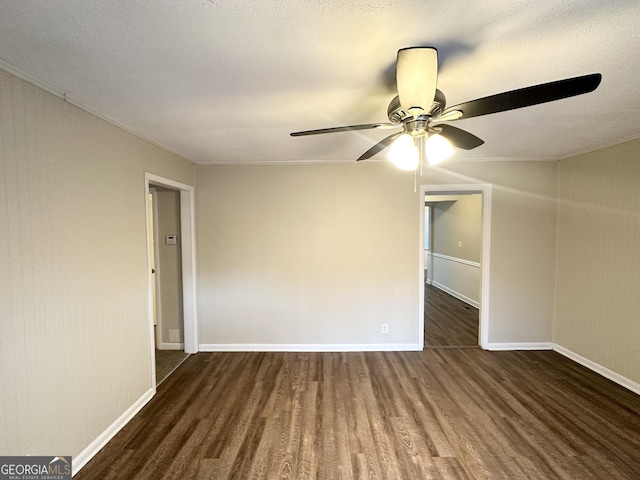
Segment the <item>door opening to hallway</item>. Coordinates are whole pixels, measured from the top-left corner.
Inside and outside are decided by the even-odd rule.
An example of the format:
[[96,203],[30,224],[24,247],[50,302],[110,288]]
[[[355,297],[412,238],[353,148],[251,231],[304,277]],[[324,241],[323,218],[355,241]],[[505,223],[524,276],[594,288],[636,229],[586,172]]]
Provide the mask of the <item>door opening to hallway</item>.
[[483,300],[488,297],[488,272],[491,186],[482,185],[446,186],[421,186],[421,211],[423,226],[421,230],[421,297],[423,301],[421,308],[421,333],[423,348],[479,347],[486,343],[488,328],[487,305],[483,305]]
[[187,358],[184,348],[184,335],[182,269],[181,261],[182,257],[180,226],[180,192],[163,186],[152,185],[149,189],[149,229],[153,234],[150,239],[149,254],[151,261],[151,283],[153,308],[155,369],[156,384],[160,383]]

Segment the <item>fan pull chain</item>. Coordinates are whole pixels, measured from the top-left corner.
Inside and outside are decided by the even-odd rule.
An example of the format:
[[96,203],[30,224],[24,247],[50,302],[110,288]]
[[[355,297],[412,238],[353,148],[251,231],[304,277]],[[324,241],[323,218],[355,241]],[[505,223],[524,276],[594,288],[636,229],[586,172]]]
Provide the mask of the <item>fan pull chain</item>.
[[[417,137],[416,140],[418,152],[419,172],[421,178],[423,174],[424,156],[424,150],[425,142],[423,137]],[[418,167],[414,171],[414,193],[417,193],[417,185]]]
[[419,156],[420,172],[420,177],[422,177],[423,173],[424,160],[425,152],[425,139],[424,137],[420,137],[418,141]]

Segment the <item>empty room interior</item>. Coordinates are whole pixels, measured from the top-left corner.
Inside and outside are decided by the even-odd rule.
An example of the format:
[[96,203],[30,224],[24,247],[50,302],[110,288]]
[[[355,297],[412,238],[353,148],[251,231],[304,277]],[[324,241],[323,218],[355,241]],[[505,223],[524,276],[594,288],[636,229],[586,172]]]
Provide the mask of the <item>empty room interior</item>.
[[640,462],[640,117],[639,4],[630,1],[496,2],[490,10],[467,2],[201,1],[138,3],[24,1],[0,5],[0,457],[67,456],[75,479],[98,479],[304,479],[459,479],[637,478]]

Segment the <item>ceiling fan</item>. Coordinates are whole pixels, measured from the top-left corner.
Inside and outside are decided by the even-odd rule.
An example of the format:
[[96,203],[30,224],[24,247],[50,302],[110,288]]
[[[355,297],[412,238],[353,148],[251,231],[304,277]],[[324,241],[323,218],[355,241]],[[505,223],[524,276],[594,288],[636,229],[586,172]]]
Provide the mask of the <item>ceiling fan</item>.
[[445,96],[437,87],[437,70],[438,66],[437,49],[430,47],[410,47],[398,50],[397,58],[396,79],[398,95],[391,100],[387,110],[389,122],[363,124],[294,132],[289,134],[294,137],[357,130],[403,128],[398,132],[391,134],[362,154],[357,161],[368,159],[390,146],[389,157],[400,169],[415,170],[425,157],[430,164],[436,164],[453,154],[453,146],[470,151],[485,142],[467,131],[451,126],[447,122],[511,110],[558,100],[594,91],[601,82],[601,74],[597,73],[550,82],[505,92],[473,100],[447,108]]

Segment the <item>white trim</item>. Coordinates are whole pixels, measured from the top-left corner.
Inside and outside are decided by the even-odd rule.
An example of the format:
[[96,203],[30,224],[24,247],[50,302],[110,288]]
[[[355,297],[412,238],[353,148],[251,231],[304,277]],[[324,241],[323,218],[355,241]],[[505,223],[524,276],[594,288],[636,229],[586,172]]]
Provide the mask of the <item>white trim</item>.
[[158,228],[159,224],[158,217],[158,206],[157,189],[149,187],[149,191],[152,196],[152,203],[153,207],[152,211],[153,217],[153,232],[151,232],[153,236],[154,248],[155,282],[155,340],[156,338],[155,348],[159,348],[163,341],[162,314],[162,307],[161,294],[162,290],[161,279],[161,268],[159,256],[159,245],[160,245]]
[[[425,282],[425,259],[424,250],[425,218],[425,209],[430,207],[425,206],[425,191],[423,186],[421,186],[419,195],[420,199],[419,235],[419,245],[420,243],[418,266],[419,264],[418,273],[418,333],[418,343],[423,349],[425,344],[424,335],[424,316]],[[432,272],[432,268],[429,264],[429,272]],[[430,273],[428,273],[427,278],[429,277]]]
[[481,296],[479,314],[479,344],[483,349],[489,342],[489,310],[490,304],[489,300],[490,280],[490,254],[491,232],[492,191],[492,185],[483,185],[482,210],[482,218],[483,230],[481,268],[481,283],[480,290]]
[[422,350],[422,345],[418,344],[199,344],[199,352],[353,352],[376,351],[418,351]]
[[193,186],[188,189],[180,189],[180,196],[181,215],[182,255],[183,310],[184,326],[183,334],[185,349],[185,353],[195,354],[198,350],[197,309],[196,280],[196,253],[195,244],[196,240],[195,223],[195,198]]
[[50,84],[25,72],[2,60],[0,60],[0,69],[4,70],[12,75],[45,91],[65,101],[68,101],[66,92],[65,92]]
[[526,350],[552,350],[554,345],[550,342],[509,342],[507,343],[488,343],[483,347],[487,350],[494,351],[503,351]]
[[155,387],[147,391],[87,447],[78,455],[73,457],[72,468],[72,476],[74,476],[122,429],[153,397],[156,392]]
[[[146,227],[145,225],[147,244],[147,272],[148,284],[147,288],[148,302],[148,318],[147,322],[149,330],[150,354],[149,358],[151,366],[151,384],[155,390],[156,384],[156,374],[155,355],[156,343],[155,332],[157,327],[154,322],[159,316],[158,311],[154,320],[154,309],[156,305],[153,288],[154,284],[152,269],[155,262],[152,259],[150,245],[153,241],[156,225],[152,226],[154,231],[150,231],[148,200],[151,190],[145,174],[145,217]],[[156,275],[156,293],[158,285],[157,283],[158,275]],[[155,212],[155,205],[153,209]]]
[[424,347],[424,235],[424,222],[425,196],[429,193],[447,194],[476,193],[482,194],[482,250],[480,266],[481,270],[480,300],[479,311],[479,325],[478,342],[481,348],[488,349],[490,324],[490,306],[489,302],[490,282],[490,262],[492,190],[492,184],[445,184],[441,185],[421,185],[419,199],[420,203],[419,262],[419,303],[418,334],[419,344]]
[[481,267],[481,264],[477,262],[470,261],[465,259],[454,257],[438,253],[430,252],[428,254],[434,257],[443,259],[463,264],[474,267],[479,268]]
[[444,285],[434,281],[430,283],[432,286],[437,288],[462,301],[463,302],[476,308],[479,309],[480,305],[478,301],[471,299],[460,293],[451,289]]
[[184,343],[177,343],[163,342],[158,345],[158,349],[161,350],[180,350],[180,351],[184,350]]
[[605,367],[582,356],[566,348],[556,344],[553,344],[553,350],[566,357],[604,377],[631,391],[636,394],[640,395],[640,384],[629,379]]

